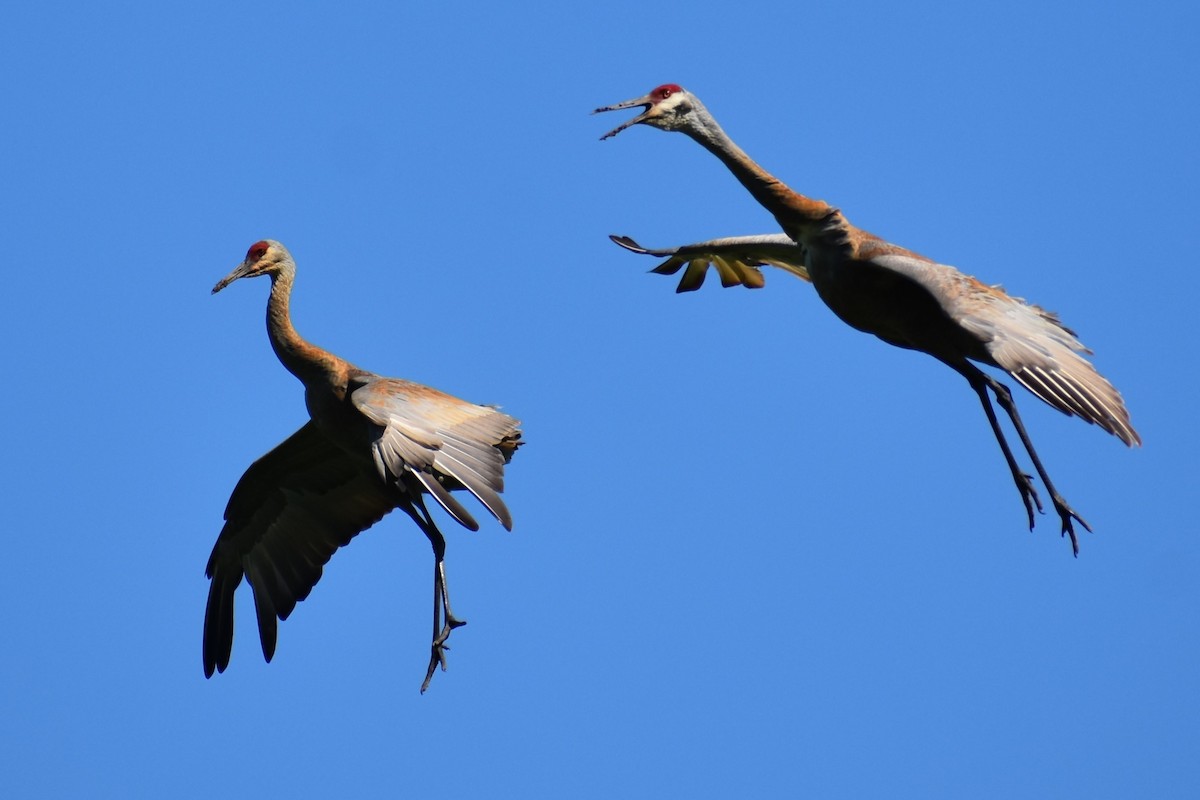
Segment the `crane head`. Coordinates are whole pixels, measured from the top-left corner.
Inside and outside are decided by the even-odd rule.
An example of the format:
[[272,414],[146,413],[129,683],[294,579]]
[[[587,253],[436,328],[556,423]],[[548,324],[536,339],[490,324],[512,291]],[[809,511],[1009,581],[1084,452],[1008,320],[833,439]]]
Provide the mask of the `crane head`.
[[240,278],[279,273],[293,263],[290,253],[280,242],[273,240],[260,240],[250,247],[243,262],[213,287],[212,294],[216,293]]
[[687,125],[687,115],[700,104],[694,96],[676,84],[663,84],[653,89],[647,95],[612,105],[595,109],[592,113],[598,113],[626,109],[640,106],[645,108],[642,113],[615,128],[602,136],[601,140],[607,139],[636,124],[644,124],[668,131],[679,130]]

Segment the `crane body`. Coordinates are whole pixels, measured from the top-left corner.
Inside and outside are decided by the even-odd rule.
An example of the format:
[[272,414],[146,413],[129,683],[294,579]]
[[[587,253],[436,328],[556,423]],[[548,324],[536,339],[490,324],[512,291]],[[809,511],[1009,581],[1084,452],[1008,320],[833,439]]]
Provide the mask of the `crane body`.
[[1001,368],[1050,406],[1099,426],[1131,446],[1141,444],[1119,392],[1081,354],[1090,353],[1056,315],[945,265],[886,241],[851,224],[838,208],[796,192],[757,164],[729,138],[696,97],[675,84],[663,84],[645,96],[596,110],[602,112],[642,106],[643,112],[604,135],[604,140],[636,124],[685,133],[719,158],[758,202],[774,216],[793,246],[791,250],[771,236],[731,237],[653,252],[625,237],[611,236],[616,243],[635,252],[669,257],[654,271],[670,275],[686,263],[688,267],[677,291],[698,289],[708,265],[736,265],[739,269],[721,271],[723,285],[762,286],[758,266],[777,266],[811,282],[824,303],[845,323],[897,347],[926,352],[962,375],[977,394],[1021,496],[1032,530],[1035,511],[1043,508],[1030,476],[1021,470],[999,424],[988,394],[989,389],[1010,419],[1052,501],[1076,555],[1079,547],[1073,521],[1089,527],[1056,490],[1024,427],[1009,389],[972,362]]
[[267,275],[272,279],[266,321],[271,345],[282,364],[303,383],[310,422],[253,464],[238,482],[227,505],[224,524],[205,570],[211,581],[204,625],[203,658],[206,678],[227,668],[232,650],[234,594],[244,576],[252,587],[263,654],[268,663],[275,654],[277,627],[312,590],[333,553],[395,508],[403,509],[429,539],[435,554],[433,632],[430,662],[421,690],[425,691],[437,666],[445,667],[445,642],[452,629],[465,623],[451,613],[444,567],[445,541],[422,499],[428,493],[461,525],[476,531],[479,524],[450,492],[465,488],[509,530],[513,520],[499,495],[503,488],[503,469],[522,440],[518,421],[492,407],[473,404],[417,383],[374,375],[302,339],[291,324],[289,302],[296,269],[291,255],[279,242],[264,239],[250,247],[245,260],[213,288],[213,294],[239,278]]

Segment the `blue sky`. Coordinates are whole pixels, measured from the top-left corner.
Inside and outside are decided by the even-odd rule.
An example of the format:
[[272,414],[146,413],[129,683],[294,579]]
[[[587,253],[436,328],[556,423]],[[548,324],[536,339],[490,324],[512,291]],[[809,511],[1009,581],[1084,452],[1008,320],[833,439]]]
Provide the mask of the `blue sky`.
[[[649,796],[1192,797],[1199,780],[1196,360],[1189,343],[1199,282],[1191,254],[1199,211],[1196,4],[786,4],[641,3],[404,9],[402,4],[41,4],[6,9],[0,23],[0,68],[6,76],[0,176],[3,341],[8,343],[3,524],[10,566],[0,588],[6,642],[1,671],[0,781],[6,796]],[[336,555],[310,598],[281,626],[275,662],[263,664],[244,587],[230,670],[206,682],[199,657],[207,559],[231,488],[246,467],[305,421],[301,387],[273,358],[263,327],[266,281],[242,281],[214,298],[208,290],[262,237],[283,240],[299,262],[293,317],[304,336],[370,370],[420,381],[522,418],[527,441],[507,472],[513,533],[488,522],[475,534],[442,520],[456,611],[469,620],[426,696],[417,693],[428,650],[430,548],[412,524],[393,514]],[[776,228],[712,156],[684,138],[639,127],[599,143],[616,120],[587,113],[670,80],[692,89],[748,152],[799,191],[837,203],[856,224],[1061,313],[1124,395],[1146,446],[1137,451],[1018,392],[1018,404],[1059,490],[1094,525],[1076,560],[1049,516],[1032,532],[974,395],[948,368],[844,327],[801,281],[773,272],[759,293],[708,286],[686,297],[606,238],[619,232],[656,246]]]

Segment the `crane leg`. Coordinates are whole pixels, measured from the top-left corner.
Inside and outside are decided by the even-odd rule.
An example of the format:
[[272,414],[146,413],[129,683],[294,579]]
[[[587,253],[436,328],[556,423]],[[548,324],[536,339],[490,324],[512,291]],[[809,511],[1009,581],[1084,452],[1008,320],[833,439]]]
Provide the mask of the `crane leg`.
[[1034,526],[1034,505],[1040,513],[1042,506],[1032,482],[1032,477],[1020,469],[1002,431],[987,392],[990,387],[1001,407],[1009,417],[1049,494],[1062,523],[1061,535],[1069,535],[1074,555],[1078,555],[1079,547],[1072,520],[1078,521],[1086,530],[1091,531],[1090,526],[1065,500],[1058,492],[1041,462],[1021,420],[1009,389],[986,373],[968,363],[950,365],[966,378],[980,399],[996,439],[1000,446],[1027,511],[1031,531]]
[[1030,530],[1033,530],[1035,524],[1034,507],[1040,514],[1043,508],[1033,483],[1032,476],[1026,473],[1019,467],[1001,428],[987,392],[986,374],[976,369],[975,374],[959,369],[966,378],[979,397],[995,437],[998,442],[1022,499],[1027,513]]
[[420,690],[423,694],[429,686],[436,669],[440,666],[443,672],[447,667],[445,653],[449,648],[445,643],[453,629],[465,625],[467,621],[456,618],[451,611],[449,594],[445,576],[444,559],[446,547],[444,537],[436,526],[418,493],[414,495],[413,507],[405,509],[429,539],[435,555],[434,574],[433,624],[430,662]]
[[1077,521],[1088,533],[1092,530],[1090,526],[1064,499],[1055,488],[1037,453],[1018,413],[1010,389],[990,376],[980,371],[988,385],[996,396],[997,401],[1009,416],[1045,487],[1049,493],[1053,504],[1061,519],[1061,535],[1069,535],[1074,555],[1078,556],[1079,550],[1078,540],[1072,521]]
[[444,567],[444,556],[445,546],[444,539],[437,529],[433,528],[433,535],[430,539],[435,554],[434,579],[433,635],[431,647],[431,657],[426,676],[421,688],[422,694],[428,687],[436,668],[440,665],[442,672],[446,670],[445,650],[450,649],[445,643],[452,630],[466,624],[466,621],[456,618],[451,611],[450,602]]

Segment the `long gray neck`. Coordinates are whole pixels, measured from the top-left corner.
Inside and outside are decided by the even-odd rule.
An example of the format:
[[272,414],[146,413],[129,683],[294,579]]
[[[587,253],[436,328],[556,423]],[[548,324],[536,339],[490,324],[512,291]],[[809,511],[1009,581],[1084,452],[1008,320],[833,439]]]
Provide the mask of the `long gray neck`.
[[810,230],[813,224],[824,220],[836,210],[824,202],[799,194],[761,167],[733,142],[716,121],[698,101],[694,101],[694,124],[681,129],[720,159],[737,179],[765,209],[772,213],[786,232],[799,242],[799,232]]
[[339,366],[340,360],[332,354],[306,341],[297,333],[290,319],[290,298],[295,276],[294,266],[288,265],[271,276],[272,282],[267,308],[267,329],[272,346],[278,358],[285,368],[307,386],[311,382],[324,379]]

